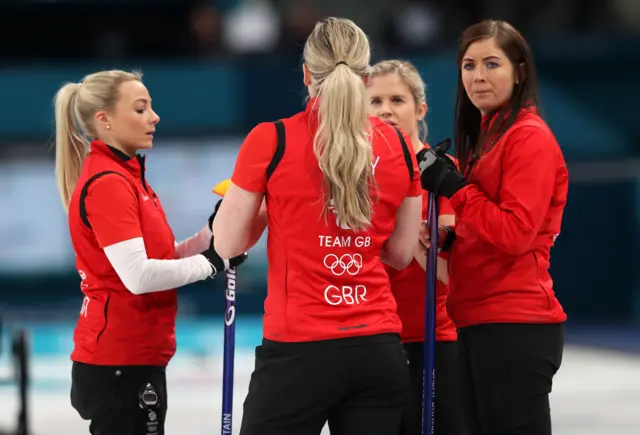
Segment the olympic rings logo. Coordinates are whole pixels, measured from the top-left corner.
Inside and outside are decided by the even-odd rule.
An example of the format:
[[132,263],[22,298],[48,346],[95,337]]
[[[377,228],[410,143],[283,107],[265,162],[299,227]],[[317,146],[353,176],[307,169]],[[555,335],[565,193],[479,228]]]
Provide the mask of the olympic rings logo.
[[327,254],[324,259],[324,264],[334,275],[339,276],[343,275],[345,272],[353,276],[359,273],[363,265],[362,256],[359,254],[345,254],[339,257],[334,254]]

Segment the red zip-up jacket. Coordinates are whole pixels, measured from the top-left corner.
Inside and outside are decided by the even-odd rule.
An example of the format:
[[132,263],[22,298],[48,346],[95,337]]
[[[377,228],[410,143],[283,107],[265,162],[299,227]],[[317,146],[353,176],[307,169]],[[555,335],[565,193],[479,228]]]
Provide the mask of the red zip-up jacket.
[[149,259],[175,259],[175,239],[158,198],[145,179],[144,157],[138,156],[132,158],[100,141],[93,141],[69,205],[68,218],[71,237],[76,256],[76,266],[82,280],[80,287],[85,296],[74,334],[74,347],[71,357],[73,361],[98,365],[131,365],[166,366],[176,350],[175,327],[177,311],[177,295],[175,290],[171,290],[135,295],[126,288],[104,253],[104,247],[142,236]]
[[[317,99],[312,98],[303,112],[283,120],[286,146],[281,149],[282,154],[276,153],[279,133],[273,123],[261,123],[253,129],[243,143],[234,170],[232,181],[241,188],[253,192],[264,192],[268,211],[268,293],[264,304],[265,312],[263,326],[265,339],[284,342],[301,342],[401,332],[401,325],[388,277],[380,258],[383,245],[394,229],[397,209],[407,196],[420,196],[419,174],[414,153],[408,147],[409,140],[398,130],[376,118],[370,117],[374,160],[371,169],[378,189],[371,188],[373,203],[372,227],[359,232],[339,226],[332,212],[323,215],[324,199],[323,176],[314,150],[313,141],[318,125]],[[275,155],[280,157],[277,167],[269,178],[268,174]]]
[[[391,288],[397,303],[398,311],[402,324],[401,338],[403,342],[423,342],[425,333],[426,285],[426,272],[415,259],[407,267],[401,270],[397,270],[391,267],[385,266],[391,283]],[[446,303],[449,291],[449,286],[438,279],[436,286],[436,305],[435,309],[436,317],[436,341],[457,341],[457,331],[455,325],[447,313]],[[439,215],[450,215],[455,213],[446,197],[439,197]],[[429,192],[422,190],[422,216],[423,220],[427,219],[428,207],[428,198]],[[438,254],[443,258],[448,258],[448,252]],[[424,148],[430,148],[426,144]]]
[[[559,234],[568,188],[568,171],[560,148],[553,134],[535,109],[522,109],[515,122],[491,148],[472,167],[468,176],[469,184],[452,196],[450,201],[456,215],[456,240],[451,250],[449,259],[450,291],[448,302],[448,312],[458,327],[488,323],[558,323],[566,320],[566,316],[554,292],[552,279],[549,273],[550,250]],[[484,118],[483,127],[495,121]]]

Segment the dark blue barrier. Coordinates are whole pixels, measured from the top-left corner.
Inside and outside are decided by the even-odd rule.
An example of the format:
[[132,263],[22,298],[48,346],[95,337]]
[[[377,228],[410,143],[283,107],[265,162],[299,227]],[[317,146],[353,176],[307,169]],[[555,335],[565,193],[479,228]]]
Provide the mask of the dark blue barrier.
[[[162,118],[158,131],[159,137],[229,133],[244,134],[257,123],[290,116],[301,110],[306,92],[302,83],[300,61],[289,57],[265,57],[259,56],[227,61],[124,63],[70,65],[38,65],[37,67],[0,71],[0,93],[6,103],[0,109],[0,143],[17,139],[43,141],[51,137],[53,130],[53,116],[52,99],[57,89],[66,81],[78,81],[87,73],[106,68],[141,69],[154,100],[154,107]],[[592,158],[604,156],[627,156],[633,154],[633,142],[626,131],[603,115],[602,111],[608,103],[587,105],[548,77],[542,77],[540,83],[543,112],[568,158]],[[428,86],[429,113],[427,117],[432,142],[452,135],[457,73],[454,56],[446,53],[410,59],[416,63]],[[607,82],[600,82],[597,86],[607,88]]]
[[634,236],[640,220],[636,205],[638,194],[636,181],[602,184],[588,183],[571,185],[561,232],[556,245],[551,252],[551,272],[559,299],[573,320],[597,320],[609,323],[624,323],[638,317],[635,300],[638,296],[638,283],[637,240]]
[[53,134],[53,99],[57,90],[66,82],[78,82],[88,73],[107,68],[137,69],[143,72],[145,81],[152,95],[154,108],[159,112],[161,119],[159,134],[164,135],[231,132],[241,129],[243,106],[245,102],[242,72],[237,70],[232,64],[223,62],[189,63],[184,62],[179,64],[154,62],[153,64],[88,64],[68,66],[52,65],[41,65],[30,68],[0,70],[0,93],[4,103],[0,108],[0,141],[23,140],[45,141]]

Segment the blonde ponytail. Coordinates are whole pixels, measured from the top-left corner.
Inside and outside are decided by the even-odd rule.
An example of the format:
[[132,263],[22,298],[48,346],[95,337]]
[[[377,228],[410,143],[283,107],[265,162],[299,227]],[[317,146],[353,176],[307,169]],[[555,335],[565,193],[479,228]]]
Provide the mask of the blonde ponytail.
[[363,79],[368,73],[370,58],[369,42],[363,31],[350,20],[337,18],[328,18],[318,23],[305,44],[304,60],[313,80],[311,86],[317,97],[319,124],[314,140],[314,149],[322,171],[328,195],[324,210],[333,209],[340,227],[360,231],[368,228],[371,224],[373,206],[371,197],[373,156],[370,127],[367,114],[367,92]]
[[80,84],[74,83],[68,83],[59,90],[55,97],[56,154],[55,161],[57,185],[65,211],[68,210],[69,202],[78,180],[84,159],[87,153],[88,143],[77,129],[74,110],[74,103]]
[[325,80],[318,93],[319,107],[319,124],[314,144],[320,167],[324,175],[329,195],[327,206],[333,206],[340,226],[358,230],[366,229],[370,224],[372,212],[372,204],[369,187],[371,183],[373,154],[369,136],[369,126],[366,107],[366,91],[362,78],[358,76],[346,66],[340,64]]

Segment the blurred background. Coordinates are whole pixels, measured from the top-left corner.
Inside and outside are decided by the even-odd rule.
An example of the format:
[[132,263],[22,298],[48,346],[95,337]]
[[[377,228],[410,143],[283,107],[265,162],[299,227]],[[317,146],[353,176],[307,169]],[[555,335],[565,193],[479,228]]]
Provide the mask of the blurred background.
[[[640,418],[635,415],[640,404],[640,364],[640,229],[640,126],[637,107],[640,63],[640,0],[218,0],[0,0],[0,223],[0,314],[4,327],[0,358],[0,377],[12,378],[10,333],[25,327],[31,359],[30,419],[33,433],[87,434],[86,426],[68,405],[69,361],[74,326],[82,301],[65,215],[55,188],[52,99],[59,86],[102,68],[141,69],[161,119],[153,149],[147,155],[148,179],[161,198],[177,239],[188,237],[203,227],[217,199],[210,191],[215,183],[230,176],[242,139],[255,124],[292,115],[302,109],[305,95],[300,60],[303,43],[317,20],[329,15],[351,18],[371,36],[374,61],[397,57],[414,61],[427,84],[429,141],[436,142],[452,135],[456,74],[455,53],[458,36],[466,26],[485,18],[506,19],[522,31],[532,46],[538,70],[543,113],[559,141],[569,166],[571,183],[562,231],[552,252],[552,271],[558,297],[568,313],[567,340],[569,347],[554,395],[557,433],[638,434]],[[184,391],[170,410],[168,433],[192,433],[218,429],[219,414],[206,415],[218,405],[224,280],[190,285],[179,290],[178,354],[170,369]],[[240,271],[238,293],[239,392],[236,398],[239,410],[252,364],[251,351],[260,341],[260,316],[266,289],[266,259],[263,239]],[[13,383],[0,388],[0,432],[14,428],[19,404]]]

